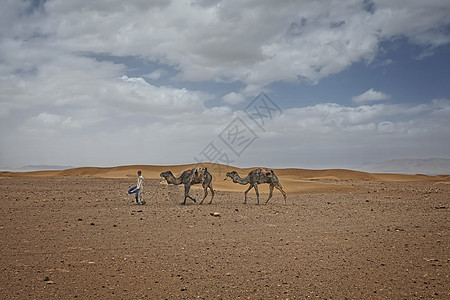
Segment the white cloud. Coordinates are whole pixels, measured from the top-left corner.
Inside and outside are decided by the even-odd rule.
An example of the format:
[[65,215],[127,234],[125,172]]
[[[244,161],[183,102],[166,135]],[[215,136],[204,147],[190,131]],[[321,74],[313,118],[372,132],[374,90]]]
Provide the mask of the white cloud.
[[349,107],[333,103],[321,104],[284,110],[282,115],[274,121],[272,127],[281,132],[306,133],[323,133],[331,135],[342,133],[357,132],[364,136],[372,137],[379,133],[378,129],[385,126],[394,127],[398,129],[395,133],[402,134],[411,130],[419,130],[422,132],[433,131],[437,128],[445,128],[450,122],[446,116],[450,108],[450,100],[441,99],[432,101],[430,104],[408,105],[390,104],[381,104],[363,105],[355,107]]
[[81,109],[76,109],[66,110],[61,113],[42,112],[35,116],[31,117],[23,122],[18,129],[23,134],[41,135],[44,131],[51,134],[72,134],[77,131],[91,128],[108,119],[109,117],[104,111],[93,108],[85,108]]
[[150,84],[142,78],[133,78],[123,75],[121,78],[121,82],[117,83],[117,87],[119,94],[123,96],[121,107],[126,111],[145,112],[150,114],[167,117],[177,117],[183,114],[201,113],[204,109],[203,104],[210,96],[206,93],[187,90],[183,88],[179,89],[170,87],[163,86],[157,87]]
[[34,119],[38,124],[51,127],[56,126],[62,125],[69,124],[71,120],[71,118],[64,118],[58,115],[48,113],[44,112],[45,113],[41,113]]
[[1,98],[0,115],[6,115],[13,109],[27,108],[52,105],[58,107],[82,107],[95,108],[102,107],[104,111],[108,111],[124,113],[142,112],[163,117],[174,117],[181,114],[197,113],[203,111],[203,103],[210,98],[209,94],[199,91],[192,91],[182,88],[175,88],[168,86],[153,86],[142,78],[123,75],[125,66],[106,62],[99,62],[91,58],[60,54],[52,60],[48,59],[48,63],[37,67],[30,72],[11,74],[2,77],[0,85]]
[[450,15],[449,10],[450,5],[448,1],[444,0],[428,1],[425,2],[420,0],[410,1],[406,8],[403,1],[396,1],[382,0],[380,1],[374,1],[375,5],[375,11],[373,17],[370,21],[374,27],[380,29],[381,37],[392,37],[405,36],[414,43],[427,46],[436,47],[450,42],[450,36],[442,29],[449,24],[449,19]]
[[352,101],[357,104],[361,104],[369,102],[386,100],[390,98],[390,96],[381,92],[377,91],[376,91],[372,88],[359,95],[352,98]]
[[450,144],[450,121],[447,110],[450,109],[450,100],[436,100],[429,104],[412,105],[378,104],[350,107],[332,103],[301,107],[284,110],[282,115],[271,121],[265,128],[266,132],[260,133],[260,138],[243,154],[242,163],[249,165],[264,164],[268,159],[273,164],[288,167],[294,166],[308,168],[345,168],[356,167],[358,162],[384,160],[394,157],[426,157],[430,156],[441,157],[447,157]]
[[233,105],[241,103],[245,101],[245,97],[241,94],[235,93],[236,92],[232,92],[228,94],[226,94],[223,98],[223,100],[225,103]]

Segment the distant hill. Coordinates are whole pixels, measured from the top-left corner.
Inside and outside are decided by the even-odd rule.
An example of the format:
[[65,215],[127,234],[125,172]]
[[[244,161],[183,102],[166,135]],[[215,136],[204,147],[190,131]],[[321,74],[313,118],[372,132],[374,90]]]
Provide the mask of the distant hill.
[[369,163],[365,164],[358,168],[358,170],[373,173],[386,173],[409,174],[443,175],[450,175],[450,159],[440,158],[430,158],[428,159],[396,159],[375,163]]
[[31,172],[35,171],[56,170],[63,170],[75,168],[72,166],[68,166],[50,165],[29,165],[18,168],[14,168],[6,167],[1,169],[5,171],[22,172]]
[[[290,187],[286,189],[291,192],[300,190],[304,191],[309,184],[322,180],[334,181],[339,180],[363,180],[386,181],[418,181],[441,182],[450,182],[450,176],[449,172],[444,172],[438,176],[418,175],[412,175],[399,173],[395,174],[391,174],[386,172],[379,172],[385,174],[378,174],[352,170],[338,169],[313,170],[288,168],[289,169],[274,169],[279,179],[283,182],[283,186]],[[77,176],[103,178],[130,178],[135,179],[137,170],[141,170],[146,179],[160,179],[160,173],[164,171],[171,170],[177,177],[185,170],[200,166],[197,164],[184,165],[159,166],[151,165],[137,165],[110,167],[85,167],[61,170],[50,170],[23,172],[0,172],[0,177],[12,177],[31,176],[36,177]],[[242,188],[242,186],[232,184],[230,180],[224,182],[226,172],[237,171],[243,176],[255,168],[246,168],[242,169],[237,167],[207,163],[203,163],[202,166],[207,167],[209,172],[213,175],[216,187],[223,190],[225,189],[229,190]]]

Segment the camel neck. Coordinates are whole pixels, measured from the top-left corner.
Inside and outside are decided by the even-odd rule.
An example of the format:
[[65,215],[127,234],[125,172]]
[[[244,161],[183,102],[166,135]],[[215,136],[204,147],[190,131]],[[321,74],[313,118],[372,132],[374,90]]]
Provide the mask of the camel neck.
[[181,184],[181,176],[180,178],[176,178],[175,176],[171,174],[171,175],[166,178],[166,179],[169,184],[173,184],[177,185]]
[[244,185],[248,184],[249,183],[248,176],[244,178],[242,178],[238,175],[236,175],[233,180],[234,180],[234,182]]

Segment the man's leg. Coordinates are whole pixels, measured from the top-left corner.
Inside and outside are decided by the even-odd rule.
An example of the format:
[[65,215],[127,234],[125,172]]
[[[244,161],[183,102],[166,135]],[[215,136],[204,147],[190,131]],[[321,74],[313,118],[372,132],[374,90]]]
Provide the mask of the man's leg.
[[145,202],[143,198],[143,192],[140,188],[139,193],[139,201],[141,204],[145,204]]
[[135,199],[136,203],[140,202],[138,201],[139,193],[139,189],[138,189],[135,187],[137,186],[133,187],[128,190],[128,194],[135,194]]
[[137,204],[139,201],[138,199],[139,195],[139,189],[136,189],[135,192],[135,200]]

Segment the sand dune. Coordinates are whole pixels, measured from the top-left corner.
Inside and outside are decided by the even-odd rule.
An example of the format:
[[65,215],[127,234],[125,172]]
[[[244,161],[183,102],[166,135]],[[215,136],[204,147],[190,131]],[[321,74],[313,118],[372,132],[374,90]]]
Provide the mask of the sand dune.
[[[342,185],[342,181],[362,180],[365,181],[389,181],[418,182],[435,182],[450,183],[450,175],[429,176],[425,175],[385,174],[376,174],[350,170],[340,169],[312,170],[289,168],[287,169],[274,169],[282,184],[284,189],[287,193],[304,193],[347,192],[353,189],[351,183]],[[137,165],[110,167],[84,167],[58,171],[54,170],[48,171],[24,172],[1,172],[0,177],[18,177],[22,176],[43,177],[72,176],[77,176],[101,178],[135,178],[137,170],[142,170],[145,178],[150,179],[159,179],[161,172],[169,170],[173,172],[175,176],[179,176],[182,171],[199,166],[195,164],[190,164],[186,165],[159,166],[147,165]],[[206,163],[201,165],[207,167],[214,177],[214,186],[215,190],[242,192],[246,190],[247,186],[235,184],[229,180],[224,181],[226,172],[235,170],[243,177],[254,168],[240,168],[222,165]],[[260,193],[268,193],[268,185],[260,185]],[[337,185],[336,181],[341,181]]]

